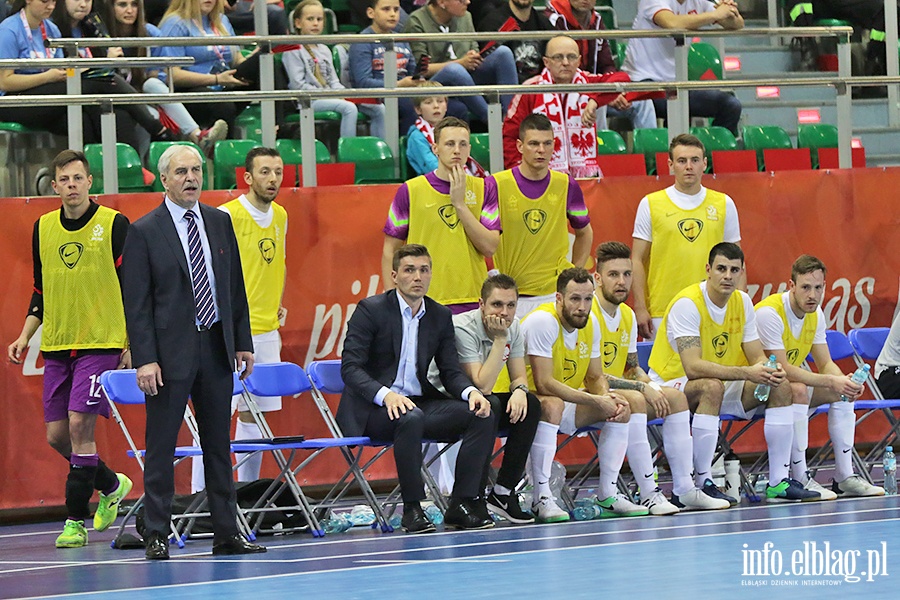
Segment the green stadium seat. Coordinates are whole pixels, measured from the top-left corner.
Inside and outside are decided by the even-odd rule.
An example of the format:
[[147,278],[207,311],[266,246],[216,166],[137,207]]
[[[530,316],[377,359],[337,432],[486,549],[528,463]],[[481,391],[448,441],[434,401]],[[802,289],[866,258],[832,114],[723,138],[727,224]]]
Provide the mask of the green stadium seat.
[[[116,143],[119,192],[125,193],[130,192],[145,192],[151,189],[144,181],[143,168],[140,158],[136,150],[126,143]],[[101,144],[87,144],[84,148],[84,152],[90,166],[93,177],[93,183],[90,190],[91,194],[105,193],[103,174],[103,153]]]
[[656,153],[668,153],[668,132],[666,128],[648,128],[646,129],[635,129],[633,135],[633,149],[635,154],[644,154],[647,168],[647,174],[653,175],[657,173],[656,164]]
[[692,127],[689,132],[699,139],[704,144],[707,161],[707,173],[711,172],[713,166],[712,155],[712,151],[737,150],[737,142],[730,130],[720,126],[709,126],[707,127]]
[[764,150],[771,149],[792,149],[792,144],[790,138],[786,132],[780,127],[776,126],[742,126],[742,135],[745,149],[757,151],[758,168],[761,172],[765,170]]
[[400,137],[399,144],[400,175],[400,179],[403,181],[410,179],[411,167],[408,161],[406,152],[407,148],[408,138],[407,134]]
[[627,153],[627,147],[624,140],[618,132],[611,130],[597,130],[598,155],[623,154]]
[[209,177],[208,172],[207,161],[200,148],[194,143],[187,141],[178,141],[174,142],[152,142],[149,147],[147,162],[148,168],[156,177],[151,187],[151,191],[162,192],[164,189],[159,175],[158,166],[158,162],[160,157],[166,149],[173,145],[186,145],[194,147],[200,154],[203,159],[202,165],[203,183],[203,189],[206,190],[212,189],[212,182]]
[[490,167],[490,139],[488,133],[473,133],[470,135],[471,155],[484,169],[489,171]]
[[[282,158],[284,164],[297,165],[302,165],[302,155],[301,140],[297,139],[280,139],[276,141],[276,148]],[[319,140],[315,140],[315,151],[316,163],[327,163],[331,162],[331,156],[327,148],[323,142]]]
[[713,45],[703,42],[695,42],[690,45],[688,57],[688,79],[693,81],[702,80],[723,80],[723,72],[722,61],[718,51]]
[[353,138],[341,138],[338,143],[338,150],[337,154],[338,162],[351,162],[356,164],[355,183],[385,183],[398,182],[399,180],[394,174],[394,157],[389,146],[380,138],[369,136],[360,136]]
[[798,124],[798,148],[808,148],[811,154],[812,168],[819,169],[819,148],[838,148],[838,132],[836,126],[828,124]]
[[261,146],[261,143],[252,139],[247,140],[221,140],[216,142],[214,152],[214,189],[226,190],[234,188],[236,184],[235,168],[245,164],[246,155],[251,149]]

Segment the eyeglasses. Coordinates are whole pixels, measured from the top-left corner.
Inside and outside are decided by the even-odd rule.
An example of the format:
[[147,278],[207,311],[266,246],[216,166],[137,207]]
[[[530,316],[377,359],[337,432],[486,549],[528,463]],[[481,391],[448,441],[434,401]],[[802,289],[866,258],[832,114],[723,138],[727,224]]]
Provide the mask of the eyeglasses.
[[565,61],[572,63],[577,63],[580,59],[580,55],[576,54],[555,54],[557,55],[548,56],[547,58],[552,61],[558,63],[562,63]]

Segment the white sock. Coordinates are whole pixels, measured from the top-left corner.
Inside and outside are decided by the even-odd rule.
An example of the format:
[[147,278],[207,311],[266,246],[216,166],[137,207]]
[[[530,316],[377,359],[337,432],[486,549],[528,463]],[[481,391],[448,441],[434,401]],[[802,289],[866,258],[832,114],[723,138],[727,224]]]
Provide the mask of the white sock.
[[852,463],[852,450],[855,439],[855,420],[854,403],[838,401],[831,404],[829,408],[828,419],[828,431],[834,448],[835,460],[835,470],[834,479],[839,482],[843,481],[854,474]]
[[648,498],[656,491],[657,485],[653,477],[653,465],[650,445],[647,435],[647,415],[643,413],[632,413],[628,425],[628,441],[626,453],[632,473],[639,486],[641,499]]
[[541,421],[538,425],[531,449],[533,496],[535,502],[542,497],[552,497],[549,482],[552,464],[557,447],[556,443],[559,425]]
[[[262,458],[262,453],[258,452],[246,459],[237,469],[238,479],[239,482],[247,482],[259,480]],[[238,419],[236,427],[235,440],[252,439],[257,439],[263,437],[261,430],[256,423],[249,423]],[[247,455],[240,455],[239,459],[244,457]]]
[[769,468],[769,484],[773,486],[777,484],[787,477],[789,473],[791,450],[793,443],[794,410],[792,406],[782,406],[784,407],[767,408],[765,412],[764,425],[764,434],[768,450]]
[[606,422],[599,435],[598,442],[599,476],[599,493],[601,500],[616,495],[618,478],[628,446],[629,436],[629,425],[625,423],[618,423]]
[[791,466],[790,470],[792,478],[805,485],[808,481],[807,474],[807,467],[806,452],[808,448],[808,412],[809,406],[805,404],[793,404],[793,425],[794,429],[793,442],[791,452]]
[[685,494],[695,488],[691,477],[693,454],[693,445],[690,430],[690,412],[686,410],[681,412],[668,415],[663,422],[662,431],[664,447],[672,475],[673,481],[673,494],[677,496]]
[[719,428],[719,419],[718,415],[695,414],[693,418],[692,431],[693,449],[694,480],[697,487],[702,487],[706,479],[711,477],[712,462],[718,442]]
[[[191,494],[203,491],[205,488],[205,470],[202,455],[191,457],[192,465]],[[199,445],[195,439],[192,446],[199,447]]]

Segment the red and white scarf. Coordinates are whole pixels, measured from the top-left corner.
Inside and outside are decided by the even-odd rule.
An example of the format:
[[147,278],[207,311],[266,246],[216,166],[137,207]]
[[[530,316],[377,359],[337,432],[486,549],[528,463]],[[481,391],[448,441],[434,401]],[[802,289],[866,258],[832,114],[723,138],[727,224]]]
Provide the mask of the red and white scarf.
[[[546,115],[553,125],[555,139],[554,150],[550,165],[551,169],[568,173],[574,177],[597,177],[600,173],[597,155],[596,126],[587,127],[583,126],[581,116],[589,100],[586,95],[575,93],[564,94],[546,93],[538,96],[533,112]],[[550,71],[545,68],[540,75],[530,80],[533,85],[554,84]],[[588,85],[587,80],[580,69],[575,73],[572,84]]]
[[[434,127],[421,117],[418,117],[415,123],[416,128],[424,135],[429,144],[434,144]],[[473,157],[469,156],[465,168],[468,175],[483,178],[487,175],[486,171]]]

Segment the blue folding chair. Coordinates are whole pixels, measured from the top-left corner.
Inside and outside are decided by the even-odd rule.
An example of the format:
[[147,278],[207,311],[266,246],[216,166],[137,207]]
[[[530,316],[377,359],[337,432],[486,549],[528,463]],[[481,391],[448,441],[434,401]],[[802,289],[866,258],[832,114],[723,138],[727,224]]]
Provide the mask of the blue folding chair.
[[[372,445],[368,437],[347,437],[334,434],[332,438],[306,439],[302,441],[281,442],[273,435],[272,431],[251,395],[262,396],[293,396],[314,390],[310,376],[298,365],[288,362],[255,365],[253,372],[245,381],[246,392],[244,398],[264,436],[273,440],[269,443],[259,444],[232,444],[235,450],[272,451],[281,470],[279,477],[265,496],[272,498],[286,487],[290,489],[298,503],[298,507],[313,526],[313,530],[321,534],[315,510],[310,504],[296,479],[296,474],[328,448],[337,448],[345,457],[349,457],[348,462],[353,461],[353,447]],[[376,514],[376,525],[380,524],[383,532],[392,531],[371,488],[354,460],[348,471],[352,473],[364,496]],[[313,452],[297,466],[293,466],[293,455],[298,450],[307,450]],[[334,505],[327,496],[327,500],[318,504],[318,508],[330,508]],[[264,498],[251,510],[264,508]],[[285,458],[281,450],[291,450],[291,456]],[[317,404],[316,393],[312,393]]]

